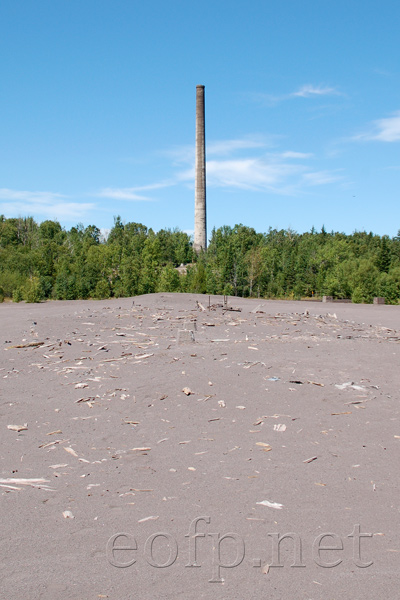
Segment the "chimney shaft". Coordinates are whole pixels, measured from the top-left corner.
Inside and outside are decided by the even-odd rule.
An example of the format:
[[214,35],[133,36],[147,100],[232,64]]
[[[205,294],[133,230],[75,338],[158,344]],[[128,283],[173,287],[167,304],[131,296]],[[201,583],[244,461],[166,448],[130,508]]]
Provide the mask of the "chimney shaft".
[[202,250],[206,250],[207,245],[206,222],[206,173],[205,150],[205,112],[204,85],[196,85],[196,143],[195,166],[195,221],[194,244],[194,250],[198,253]]

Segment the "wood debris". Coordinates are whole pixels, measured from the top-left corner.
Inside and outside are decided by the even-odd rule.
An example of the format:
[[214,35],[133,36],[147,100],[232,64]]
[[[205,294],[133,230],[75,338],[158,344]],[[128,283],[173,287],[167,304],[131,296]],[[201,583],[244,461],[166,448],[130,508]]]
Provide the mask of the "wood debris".
[[158,520],[159,516],[150,516],[143,518],[139,520],[138,519],[138,523],[141,523],[152,520],[150,521]]
[[[51,491],[55,491],[46,484],[51,482],[47,479],[41,478],[0,478],[0,484],[7,487],[12,486],[20,486],[18,485],[28,486],[36,488]],[[17,487],[13,489],[18,489]]]
[[313,457],[307,459],[302,462],[305,463],[310,463],[316,460],[317,460],[318,457],[317,456],[313,456]]
[[256,504],[265,506],[267,507],[276,509],[281,510],[283,507],[283,505],[275,502],[271,502],[267,500],[262,500],[264,501],[256,502]]
[[268,452],[272,450],[272,448],[269,444],[262,442],[256,442],[257,447],[258,446],[261,446],[264,451]]
[[7,425],[7,428],[10,430],[18,432],[26,430],[28,430],[28,426],[26,422],[24,425]]
[[274,428],[273,426],[274,431],[283,432],[285,431],[287,427],[286,426],[285,424],[274,424]]
[[[75,457],[78,457],[78,455],[77,453],[73,448],[69,447],[64,447],[64,450],[70,454]],[[54,443],[56,443],[55,441]]]
[[30,342],[28,343],[10,346],[8,348],[10,349],[15,348],[17,349],[34,347],[43,346],[44,344],[44,342]]
[[269,564],[265,564],[262,568],[261,573],[267,575],[269,572],[270,566]]

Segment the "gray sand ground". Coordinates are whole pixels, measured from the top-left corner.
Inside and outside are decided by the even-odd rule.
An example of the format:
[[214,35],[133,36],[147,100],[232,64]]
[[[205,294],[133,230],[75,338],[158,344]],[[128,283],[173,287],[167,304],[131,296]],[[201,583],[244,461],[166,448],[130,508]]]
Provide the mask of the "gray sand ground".
[[[231,599],[353,600],[398,598],[400,578],[400,473],[399,367],[400,307],[230,299],[230,305],[242,311],[222,311],[221,298],[212,297],[213,310],[201,311],[196,301],[208,306],[208,296],[161,294],[128,299],[0,305],[1,360],[0,367],[0,491],[1,511],[0,566],[2,599],[122,600]],[[193,329],[196,342],[177,342],[177,331]],[[280,543],[281,568],[276,565],[277,534],[293,533]],[[32,342],[45,342],[41,346],[11,347]],[[18,433],[8,425],[28,426]],[[302,544],[302,558],[294,543]]]

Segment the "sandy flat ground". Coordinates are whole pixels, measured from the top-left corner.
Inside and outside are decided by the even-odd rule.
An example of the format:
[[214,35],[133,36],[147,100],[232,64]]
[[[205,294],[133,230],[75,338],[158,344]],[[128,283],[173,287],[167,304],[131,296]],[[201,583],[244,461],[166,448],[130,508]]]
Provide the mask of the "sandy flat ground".
[[399,367],[400,307],[229,299],[229,311],[224,310],[221,298],[208,296],[162,294],[123,299],[0,305],[1,360],[0,367],[0,486],[1,520],[0,551],[1,599],[123,600],[232,599],[354,600],[398,598],[400,578],[400,454]]

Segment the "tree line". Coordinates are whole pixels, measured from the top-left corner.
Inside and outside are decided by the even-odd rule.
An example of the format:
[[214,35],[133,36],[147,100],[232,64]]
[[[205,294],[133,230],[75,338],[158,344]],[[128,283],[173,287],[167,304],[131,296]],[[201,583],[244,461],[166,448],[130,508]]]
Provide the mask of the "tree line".
[[190,235],[177,229],[163,229],[156,232],[142,224],[131,222],[125,223],[117,216],[107,238],[102,237],[99,227],[78,225],[66,231],[57,221],[47,220],[39,224],[32,218],[6,218],[0,215],[0,301],[10,297],[15,301],[37,302],[47,299],[75,299],[125,297],[155,292],[190,292],[251,297],[301,299],[325,295],[368,303],[376,296],[384,296],[387,303],[398,304],[400,297],[400,230],[394,238],[361,231],[348,234],[313,230],[300,234],[290,229],[280,230],[269,228],[265,234],[243,225],[225,226],[213,230],[207,251],[197,255],[193,250]]

